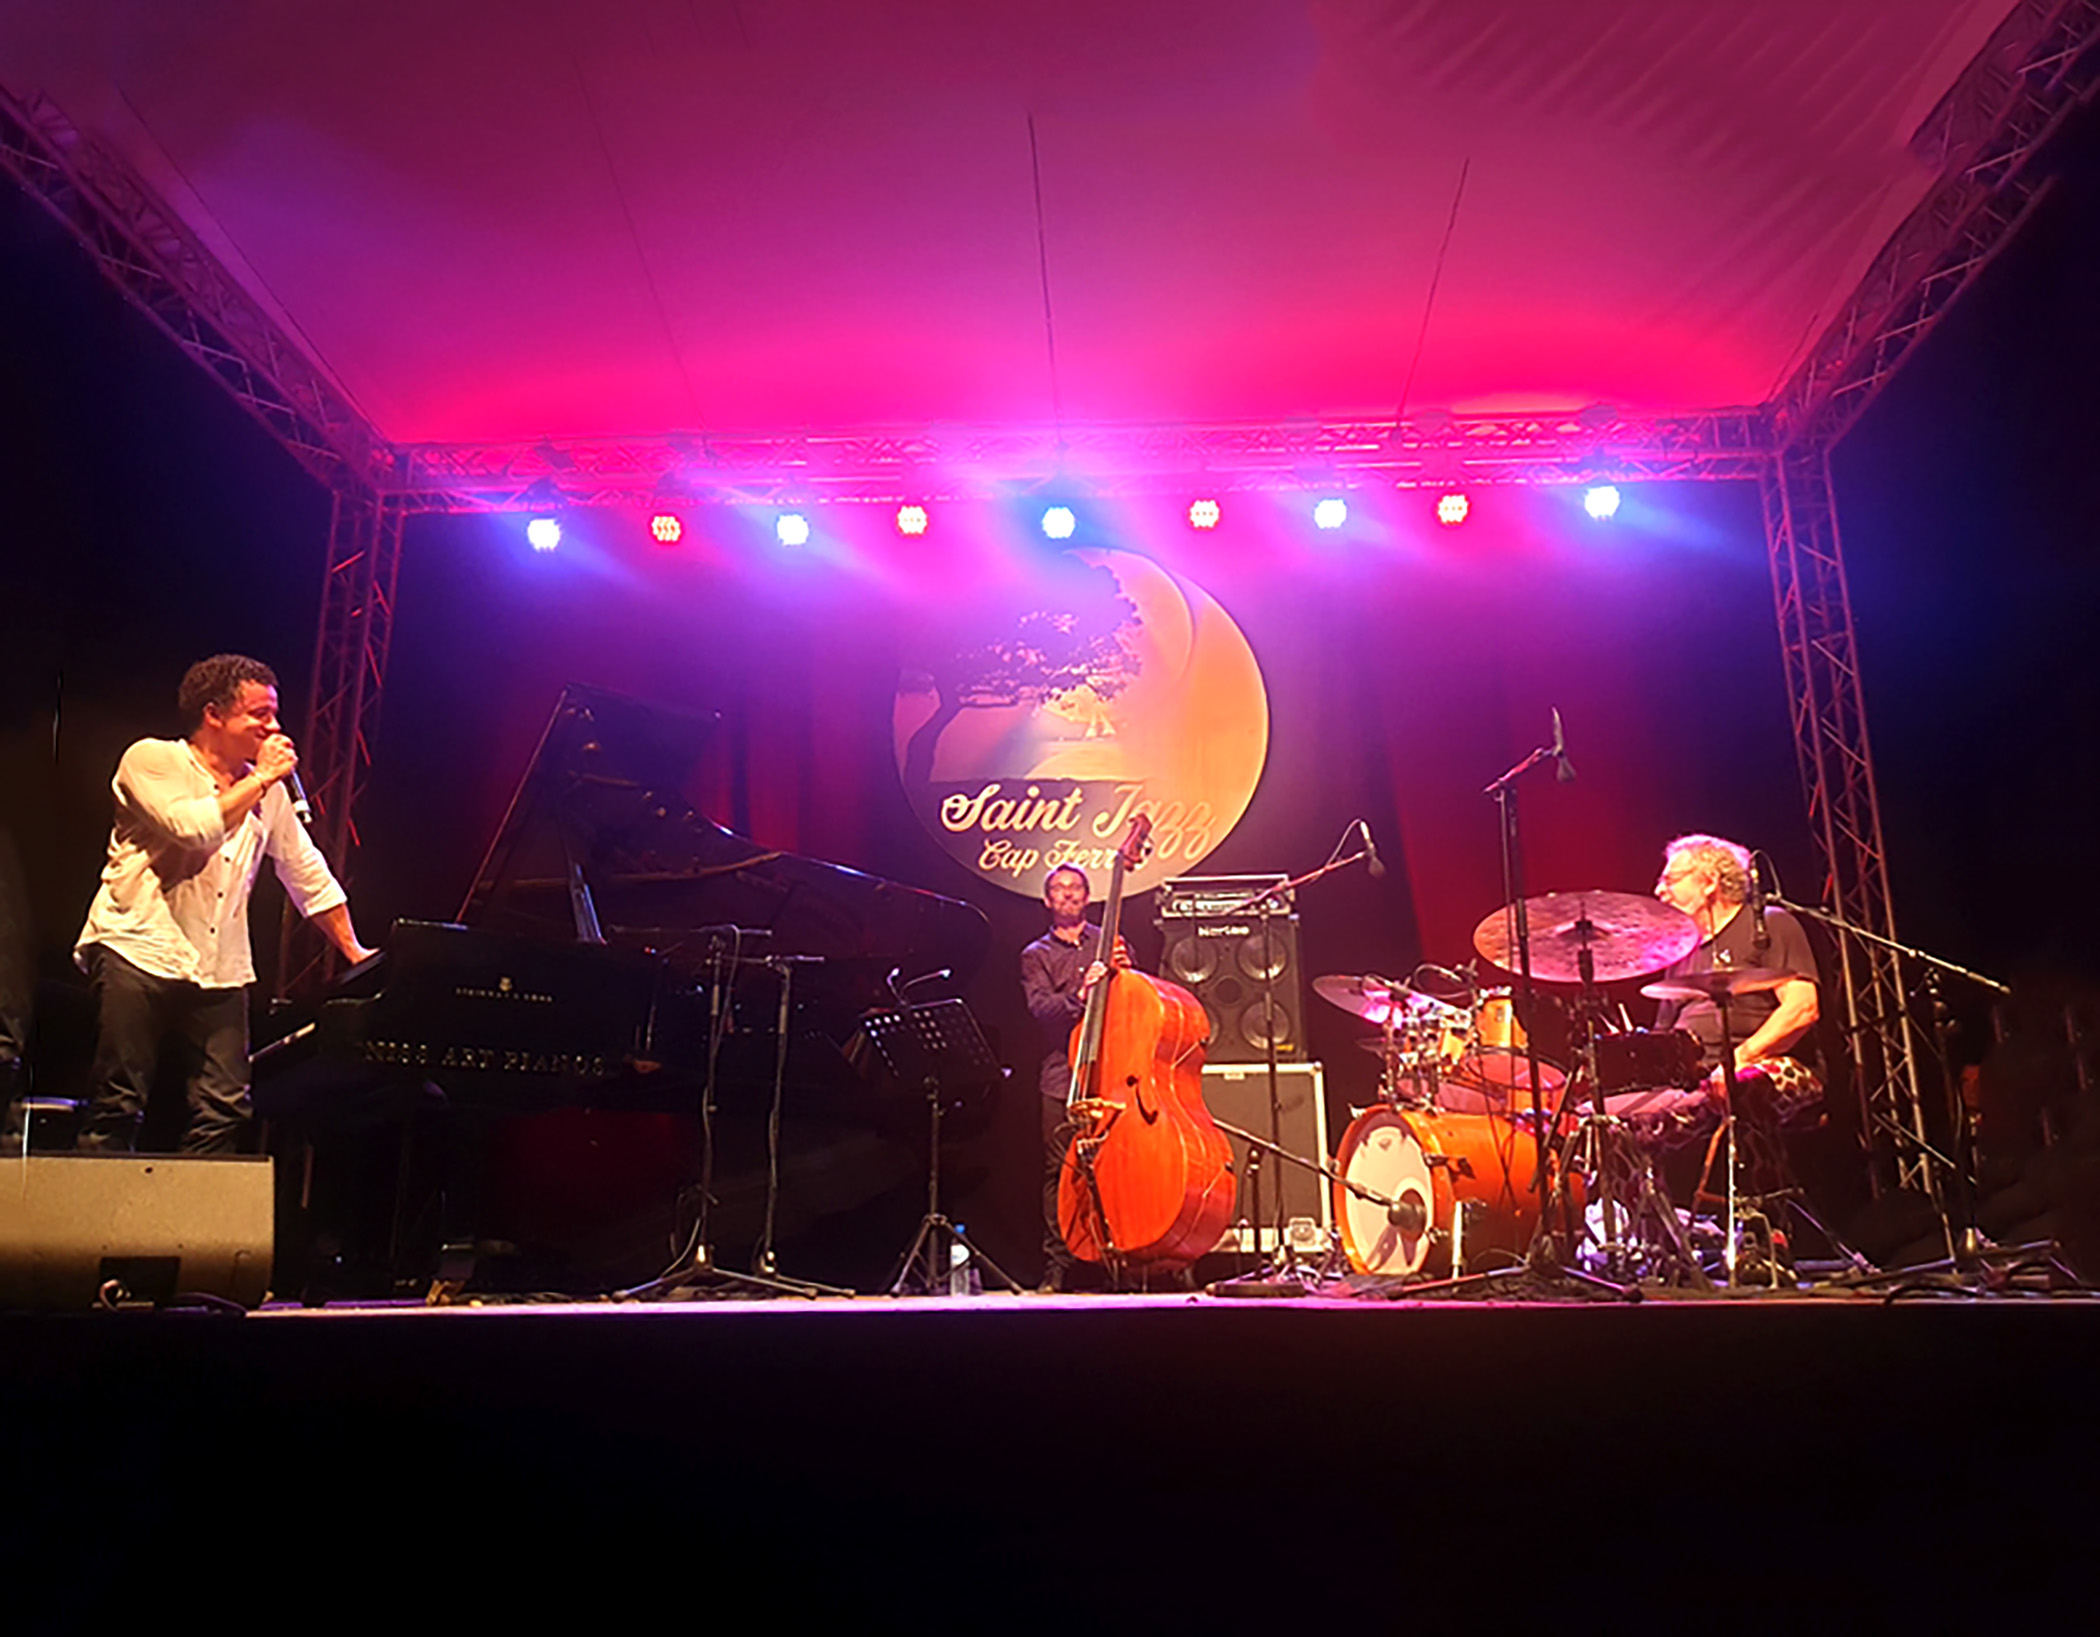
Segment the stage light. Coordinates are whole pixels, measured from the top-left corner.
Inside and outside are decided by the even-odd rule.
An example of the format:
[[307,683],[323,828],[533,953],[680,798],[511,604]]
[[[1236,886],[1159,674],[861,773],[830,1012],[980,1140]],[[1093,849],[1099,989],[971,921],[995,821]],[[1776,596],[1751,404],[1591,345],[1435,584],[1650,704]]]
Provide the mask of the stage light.
[[1323,530],[1337,530],[1347,521],[1348,509],[1345,499],[1337,497],[1329,497],[1318,500],[1313,509],[1313,519],[1317,527]]
[[1188,510],[1188,520],[1191,526],[1200,530],[1214,529],[1221,520],[1221,507],[1216,499],[1198,499],[1191,503]]
[[558,520],[550,517],[533,517],[526,525],[526,539],[533,549],[539,552],[551,552],[557,548],[563,534]]
[[792,512],[782,514],[777,518],[775,528],[776,536],[780,543],[786,546],[795,547],[806,545],[811,537],[811,526],[807,518],[801,514]]
[[1041,524],[1042,531],[1047,538],[1054,540],[1070,539],[1076,530],[1076,516],[1069,507],[1058,505],[1049,507],[1042,515]]
[[923,536],[929,527],[929,514],[924,506],[908,504],[899,507],[896,514],[896,527],[899,533],[906,536]]
[[1597,521],[1605,521],[1614,517],[1620,506],[1621,496],[1617,487],[1609,484],[1593,486],[1585,492],[1583,504],[1587,515]]
[[1448,492],[1439,497],[1436,506],[1436,516],[1439,523],[1449,528],[1465,522],[1470,512],[1470,500],[1464,493]]
[[661,544],[674,544],[682,539],[682,521],[675,514],[657,513],[650,518],[650,530],[653,538]]

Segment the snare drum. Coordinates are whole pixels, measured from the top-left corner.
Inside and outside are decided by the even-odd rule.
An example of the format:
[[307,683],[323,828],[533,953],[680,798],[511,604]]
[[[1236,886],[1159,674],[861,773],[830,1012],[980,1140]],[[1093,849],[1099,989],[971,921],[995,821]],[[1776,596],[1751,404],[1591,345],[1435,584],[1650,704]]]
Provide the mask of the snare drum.
[[[1517,1123],[1491,1115],[1403,1110],[1381,1105],[1358,1116],[1344,1134],[1335,1166],[1347,1183],[1334,1184],[1335,1214],[1349,1263],[1358,1273],[1390,1275],[1448,1271],[1452,1264],[1452,1233],[1464,1208],[1460,1254],[1469,1261],[1488,1248],[1521,1254],[1528,1248],[1538,1219],[1538,1196],[1530,1190],[1538,1148],[1531,1134]],[[1391,1208],[1356,1196],[1348,1182],[1395,1202]]]

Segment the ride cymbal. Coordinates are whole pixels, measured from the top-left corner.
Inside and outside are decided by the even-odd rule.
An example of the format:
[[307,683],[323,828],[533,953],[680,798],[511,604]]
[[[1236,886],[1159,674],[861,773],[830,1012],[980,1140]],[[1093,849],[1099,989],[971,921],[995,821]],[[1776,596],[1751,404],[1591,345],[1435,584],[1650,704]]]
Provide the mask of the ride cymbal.
[[[1667,905],[1643,895],[1594,890],[1544,894],[1523,901],[1530,932],[1531,972],[1535,981],[1581,982],[1580,956],[1585,948],[1590,952],[1594,982],[1610,982],[1660,971],[1687,955],[1700,942],[1697,928],[1689,917]],[[1514,933],[1514,905],[1488,915],[1476,928],[1472,939],[1479,955],[1506,971],[1518,970]]]

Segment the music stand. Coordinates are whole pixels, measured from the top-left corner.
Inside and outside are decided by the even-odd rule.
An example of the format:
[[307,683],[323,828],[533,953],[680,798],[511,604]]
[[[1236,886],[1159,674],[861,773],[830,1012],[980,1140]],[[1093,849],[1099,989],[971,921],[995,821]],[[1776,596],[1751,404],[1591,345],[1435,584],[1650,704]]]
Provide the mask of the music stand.
[[[992,1053],[973,1014],[962,999],[952,998],[871,1013],[862,1019],[863,1029],[897,1080],[923,1088],[929,1107],[928,1206],[888,1288],[892,1295],[905,1295],[916,1277],[919,1294],[938,1294],[942,1280],[974,1266],[986,1272],[1015,1294],[1022,1288],[970,1240],[965,1230],[942,1214],[940,1196],[940,1134],[943,1096],[996,1083],[1004,1073]],[[960,1262],[953,1258],[957,1245],[966,1253]]]

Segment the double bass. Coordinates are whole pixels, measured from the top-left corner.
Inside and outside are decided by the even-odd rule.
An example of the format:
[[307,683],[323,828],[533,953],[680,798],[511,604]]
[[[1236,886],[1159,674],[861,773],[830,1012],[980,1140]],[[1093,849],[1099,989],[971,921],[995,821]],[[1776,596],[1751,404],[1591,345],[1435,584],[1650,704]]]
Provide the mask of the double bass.
[[[1233,1211],[1235,1192],[1231,1152],[1206,1110],[1202,1096],[1203,1048],[1208,1036],[1207,1016],[1194,996],[1173,983],[1112,965],[1093,987],[1070,1042],[1072,1075],[1066,1104],[1073,1136],[1060,1171],[1058,1210],[1059,1231],[1075,1258],[1117,1267],[1127,1264],[1170,1270],[1187,1266],[1216,1247]],[[1142,861],[1152,821],[1138,815],[1115,856],[1099,944],[1107,960],[1116,949],[1125,869]]]

